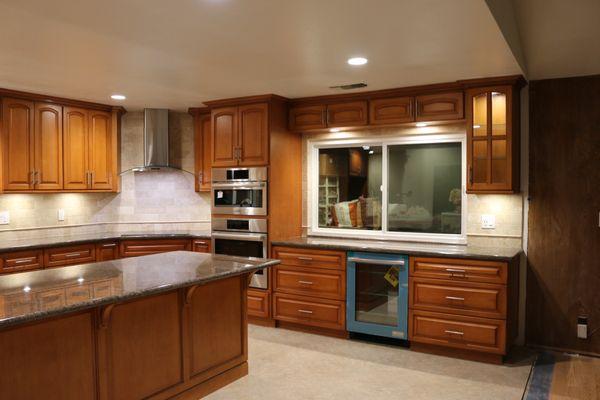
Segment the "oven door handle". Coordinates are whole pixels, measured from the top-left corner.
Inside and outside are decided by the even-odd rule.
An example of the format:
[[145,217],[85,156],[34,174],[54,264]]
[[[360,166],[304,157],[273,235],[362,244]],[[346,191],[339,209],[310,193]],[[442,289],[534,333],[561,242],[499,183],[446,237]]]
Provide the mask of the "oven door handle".
[[264,241],[268,238],[266,234],[246,233],[241,234],[220,232],[219,233],[213,232],[212,237],[216,239],[230,239],[237,240],[258,241]]
[[402,260],[389,260],[371,259],[356,257],[349,257],[348,260],[350,262],[366,264],[381,265],[404,266],[406,261]]
[[266,187],[266,182],[255,182],[257,183],[249,182],[241,182],[239,183],[213,183],[212,186],[213,190],[226,189],[240,189],[244,190],[262,188]]

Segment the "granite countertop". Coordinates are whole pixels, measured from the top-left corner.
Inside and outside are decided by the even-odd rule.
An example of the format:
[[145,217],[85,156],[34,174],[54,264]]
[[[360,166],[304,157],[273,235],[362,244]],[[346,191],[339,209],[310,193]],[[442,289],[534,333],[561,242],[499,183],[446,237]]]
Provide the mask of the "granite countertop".
[[72,245],[99,241],[110,240],[135,239],[206,239],[210,238],[210,231],[176,232],[164,233],[120,233],[98,234],[76,235],[65,237],[59,236],[34,239],[27,239],[3,241],[0,242],[0,252],[11,251],[28,250],[53,246],[68,245]]
[[351,251],[383,252],[388,253],[399,253],[418,256],[431,256],[435,257],[444,256],[451,256],[457,258],[471,258],[508,261],[521,254],[522,248],[490,247],[479,247],[467,245],[457,245],[426,243],[391,241],[321,237],[316,237],[296,237],[285,240],[272,241],[272,245],[276,245],[294,247],[305,247],[309,248]]
[[12,274],[0,276],[0,328],[42,319],[71,312],[145,296],[252,272],[278,264],[279,260],[238,257],[181,251],[172,252],[124,259]]

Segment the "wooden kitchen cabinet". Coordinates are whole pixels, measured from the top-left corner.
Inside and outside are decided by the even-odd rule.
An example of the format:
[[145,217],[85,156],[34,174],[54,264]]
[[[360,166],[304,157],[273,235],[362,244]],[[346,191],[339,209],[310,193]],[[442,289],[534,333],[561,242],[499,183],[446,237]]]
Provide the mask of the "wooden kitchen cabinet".
[[0,254],[0,274],[20,272],[37,269],[41,269],[43,266],[43,250],[24,250],[22,251],[17,251],[4,253]]
[[120,241],[120,255],[122,258],[129,257],[133,257],[161,253],[166,252],[183,250],[190,251],[191,249],[191,241],[188,239],[129,239]]
[[194,143],[195,165],[195,191],[198,192],[210,191],[211,185],[211,167],[212,163],[211,156],[211,114],[208,108],[200,109],[189,109],[194,119]]
[[196,252],[205,253],[210,253],[211,251],[211,240],[209,239],[193,239],[192,242],[192,251]]
[[34,168],[33,172],[34,186],[34,190],[61,190],[63,187],[63,158],[62,153],[63,149],[62,142],[63,124],[62,115],[62,106],[43,103],[35,103],[34,134]]
[[295,131],[318,129],[323,129],[327,127],[326,114],[326,105],[316,105],[314,106],[299,106],[290,108],[289,115],[289,126],[290,130]]
[[119,258],[119,245],[117,241],[107,241],[105,242],[100,242],[96,244],[96,261],[105,261],[114,260]]
[[113,190],[112,182],[113,178],[113,170],[116,164],[113,161],[113,140],[117,140],[113,136],[111,126],[111,114],[107,112],[95,110],[90,110],[88,127],[89,131],[89,160],[90,182],[90,189],[95,190]]
[[94,243],[70,246],[65,246],[50,248],[44,250],[44,264],[45,268],[60,267],[64,266],[88,263],[96,261],[96,252]]
[[368,116],[367,118],[368,110],[367,101],[355,101],[353,102],[348,102],[333,104],[329,104],[327,107],[327,127],[332,128],[337,127],[360,126],[366,125],[368,122]]
[[467,165],[468,169],[467,192],[472,193],[514,193],[520,191],[520,155],[519,151],[520,139],[518,121],[519,108],[518,93],[513,86],[500,86],[496,87],[475,88],[468,90],[466,96],[467,118]]
[[251,166],[269,165],[269,116],[267,103],[258,103],[233,107],[225,107],[212,109],[212,167]]
[[390,98],[374,99],[369,102],[370,112],[370,124],[375,125],[395,124],[413,122],[414,120],[414,97],[397,97],[395,98]]
[[463,92],[453,92],[449,93],[445,93],[416,96],[416,121],[435,121],[446,120],[463,119],[464,115]]
[[33,190],[34,154],[34,103],[26,100],[7,98],[2,98],[2,147],[3,169],[3,186],[5,191],[24,191]]

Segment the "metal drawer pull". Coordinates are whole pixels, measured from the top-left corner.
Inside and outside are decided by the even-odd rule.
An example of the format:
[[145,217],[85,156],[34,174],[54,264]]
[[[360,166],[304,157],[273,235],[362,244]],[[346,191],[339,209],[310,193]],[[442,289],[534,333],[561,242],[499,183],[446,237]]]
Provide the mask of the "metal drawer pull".
[[311,257],[307,257],[299,256],[297,257],[299,260],[308,261],[313,261],[313,258]]
[[386,260],[372,259],[368,259],[356,257],[349,257],[348,260],[350,262],[366,264],[380,265],[397,266],[404,266],[406,261],[402,260]]
[[458,269],[446,268],[446,271],[452,273],[457,273],[464,274],[467,272],[463,269]]
[[448,300],[453,300],[464,301],[464,298],[462,297],[448,296],[444,297]]
[[313,314],[313,311],[300,309],[299,308],[298,312],[306,314]]
[[313,282],[311,281],[307,281],[299,280],[298,283],[308,285],[313,285]]
[[15,264],[20,264],[30,262],[36,259],[33,257],[30,258],[22,259],[15,260]]
[[116,245],[115,243],[111,243],[109,244],[103,244],[102,247],[104,248],[115,247]]
[[450,334],[463,336],[464,334],[464,332],[449,330],[445,330],[445,333]]
[[77,257],[81,256],[81,253],[68,253],[70,254],[66,254],[65,257],[71,258],[73,257]]

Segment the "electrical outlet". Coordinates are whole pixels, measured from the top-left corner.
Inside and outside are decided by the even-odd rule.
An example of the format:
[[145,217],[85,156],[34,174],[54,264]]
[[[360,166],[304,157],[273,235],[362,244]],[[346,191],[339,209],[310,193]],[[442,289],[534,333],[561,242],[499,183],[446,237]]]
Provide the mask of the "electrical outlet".
[[484,214],[482,215],[481,216],[481,228],[484,229],[495,229],[496,225],[496,219],[495,215],[489,214]]
[[578,316],[577,321],[577,337],[580,339],[587,339],[588,337],[588,320],[586,316]]
[[58,209],[57,216],[58,221],[64,221],[65,219],[65,210],[63,209]]
[[10,215],[9,211],[3,211],[1,212],[0,213],[0,225],[5,225],[10,224]]

